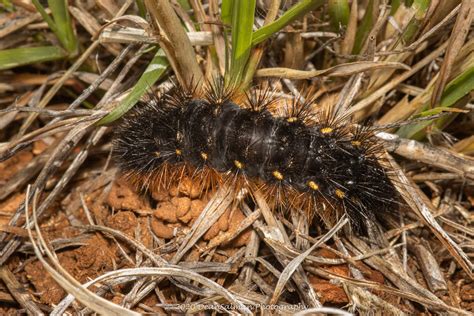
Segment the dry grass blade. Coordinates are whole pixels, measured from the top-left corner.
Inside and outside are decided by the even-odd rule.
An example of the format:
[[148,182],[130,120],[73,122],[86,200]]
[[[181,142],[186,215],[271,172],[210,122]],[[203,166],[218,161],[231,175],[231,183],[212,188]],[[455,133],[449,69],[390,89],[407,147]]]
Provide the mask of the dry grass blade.
[[[431,230],[456,260],[468,275],[470,278],[474,278],[474,272],[473,274],[474,265],[464,251],[459,247],[439,224],[433,216],[434,212],[430,202],[414,183],[409,180],[403,172],[398,169],[397,176],[400,182],[401,189],[409,195],[404,197],[413,210],[415,210],[422,221],[426,223]],[[396,165],[396,162],[391,159],[391,163]]]
[[387,150],[408,158],[421,161],[429,165],[435,166],[439,168],[453,172],[464,178],[474,179],[474,159],[443,148],[435,147],[413,140],[404,139],[393,134],[382,132],[375,134],[386,142]]
[[[248,315],[252,315],[249,309],[236,298],[232,293],[221,286],[220,285],[197,273],[177,266],[165,266],[157,268],[137,268],[123,269],[109,272],[94,280],[90,281],[85,284],[86,288],[96,283],[103,282],[113,279],[120,279],[125,278],[125,281],[135,277],[148,277],[152,276],[157,277],[177,277],[189,279],[200,283],[204,285],[209,289],[227,299],[229,303],[235,304],[236,308],[243,314]],[[53,313],[53,315],[60,315],[72,301],[73,297],[68,297],[57,307]]]
[[133,15],[124,15],[115,18],[112,20],[101,26],[101,28],[97,34],[96,33],[96,37],[102,37],[102,34],[107,27],[118,22],[127,22],[140,26],[145,33],[149,36],[153,36],[153,30],[149,23],[144,19],[141,17]]
[[328,240],[336,233],[346,224],[348,223],[348,219],[346,217],[342,217],[337,224],[322,237],[319,241],[314,244],[307,250],[303,253],[299,255],[290,262],[285,268],[281,274],[272,296],[270,300],[270,304],[276,304],[282,292],[285,285],[291,277],[291,276],[307,257],[310,254],[320,245]]
[[[472,0],[361,0],[236,1],[232,0],[126,0],[50,1],[45,11],[39,0],[32,1],[0,1],[0,132],[0,284],[0,314],[96,314],[129,315],[201,314],[364,315],[472,314],[474,175],[473,101],[474,75],[474,36]],[[199,85],[216,82],[212,100],[205,99]],[[246,103],[245,95],[254,95],[269,107]],[[354,229],[357,215],[363,216],[361,230]],[[122,141],[134,147],[120,152]],[[123,129],[133,117],[139,124]],[[378,194],[384,186],[390,187],[386,194]]]
[[[36,107],[43,108],[47,105],[62,86],[66,80],[70,78],[74,72],[78,69],[99,45],[99,41],[95,40],[88,48],[63,75],[48,91]],[[32,114],[23,124],[19,133],[19,135],[24,134],[29,127],[36,118],[38,114]],[[121,16],[127,9],[131,5],[132,1],[128,0],[124,4],[120,10],[117,14],[117,16]]]
[[0,149],[0,161],[4,161],[8,159],[35,141],[40,139],[43,137],[62,132],[70,130],[74,127],[75,124],[84,122],[85,121],[90,121],[92,117],[88,117],[82,121],[82,122],[75,118],[60,121],[55,124],[52,124],[35,130],[23,136],[8,143],[1,144]]
[[[253,194],[256,201],[268,226],[263,226],[258,220],[254,224],[262,234],[262,239],[266,242],[273,240],[284,244],[289,242],[289,238],[282,226],[275,218],[265,200],[260,192],[256,191]],[[306,275],[300,266],[295,268],[297,269],[293,274],[289,274],[295,282],[295,284],[302,296],[305,303],[312,307],[321,307],[321,304],[318,299],[314,290],[310,285]],[[281,254],[271,248],[274,252],[277,259],[283,266],[287,266],[291,262]]]
[[440,101],[446,85],[450,77],[452,67],[457,55],[461,50],[471,26],[474,16],[474,8],[471,0],[464,0],[461,5],[456,22],[452,31],[452,34],[450,38],[449,43],[441,69],[439,73],[439,77],[434,88],[431,100],[431,107],[437,106]]
[[[110,315],[125,315],[136,316],[141,314],[123,308],[104,299],[98,296],[86,289],[78,282],[65,270],[61,266],[57,260],[57,257],[52,253],[51,253],[40,232],[37,220],[36,211],[37,191],[34,191],[33,196],[33,206],[32,210],[33,218],[33,223],[30,222],[29,211],[29,203],[30,185],[27,190],[27,196],[25,200],[25,213],[30,241],[32,242],[33,248],[37,257],[42,263],[45,268],[50,274],[65,290],[74,295],[76,299],[88,307],[99,313]],[[38,241],[36,241],[36,237],[34,237],[30,226],[35,226],[35,229],[38,236]],[[46,253],[52,264],[51,266],[43,256],[43,252]]]
[[[99,40],[103,43],[141,43],[158,44],[159,40],[155,37],[149,34],[145,31],[147,30],[130,27],[120,27],[119,29],[109,28],[104,29],[100,34]],[[208,46],[213,44],[212,32],[207,32],[204,31],[200,32],[187,32],[186,34],[192,46]]]
[[120,231],[115,230],[108,227],[97,225],[89,225],[81,228],[87,231],[94,231],[106,233],[125,241],[129,244],[134,246],[137,249],[144,253],[155,265],[160,266],[167,264],[167,261],[160,257],[156,255],[142,244],[142,243],[127,236]]
[[184,255],[208,230],[222,215],[232,203],[234,198],[232,192],[232,188],[228,186],[225,186],[219,190],[209,202],[196,221],[177,251],[171,262],[176,264]]
[[357,305],[361,305],[360,309],[363,311],[370,311],[374,307],[381,313],[385,315],[394,315],[401,316],[408,315],[388,302],[373,294],[367,289],[358,286],[354,286],[350,284],[343,283],[347,293],[350,295],[352,301],[356,302]]
[[420,265],[426,281],[431,291],[439,295],[447,292],[447,284],[443,274],[432,252],[424,245],[419,241],[412,245],[412,251],[416,256]]
[[19,302],[22,307],[26,309],[27,313],[33,315],[44,315],[44,314],[35,303],[30,296],[26,291],[22,285],[16,279],[14,275],[5,265],[0,268],[0,278],[7,287],[14,298]]
[[[34,188],[36,190],[42,191],[45,187],[48,176],[58,168],[62,162],[66,159],[69,152],[89,130],[87,129],[95,122],[89,123],[78,124],[63,140],[59,146],[54,151],[35,181]],[[70,178],[85,159],[87,155],[78,155],[76,158],[77,164],[72,164],[69,168],[70,172],[65,174],[65,179],[57,185],[54,191],[49,194],[48,199],[42,203],[38,211],[40,215],[53,200],[58,193],[64,188]],[[5,262],[20,244],[19,239],[11,239],[2,250],[1,255],[0,262]],[[10,225],[15,225],[23,212],[25,205],[21,205],[10,221]]]
[[14,21],[7,26],[0,29],[0,38],[3,38],[11,33],[12,33],[30,24],[31,23],[41,19],[41,15],[38,13],[30,15],[29,15],[23,18],[18,19]]
[[359,92],[361,87],[362,82],[364,75],[363,73],[358,73],[360,74],[353,75],[347,82],[344,87],[341,91],[339,96],[338,101],[334,107],[334,111],[337,113],[345,113]]
[[19,187],[23,187],[34,177],[39,173],[48,159],[49,151],[37,157],[26,166],[23,170],[19,172],[13,177],[6,182],[0,189],[0,199],[4,199],[8,196],[16,191]]
[[333,315],[348,316],[352,316],[353,314],[346,312],[346,311],[335,308],[327,307],[322,307],[320,308],[310,308],[304,311],[300,311],[300,312],[293,314],[296,316],[301,316],[319,314]]
[[197,63],[193,48],[182,27],[180,22],[168,0],[162,0],[154,1],[144,0],[152,16],[154,25],[158,27],[162,33],[160,39],[160,46],[165,52],[181,84],[186,87],[193,87],[196,83],[201,84],[203,75]]
[[232,232],[227,232],[223,234],[220,235],[214,239],[210,241],[208,245],[203,249],[202,248],[201,252],[206,252],[213,248],[214,248],[223,243],[225,243],[237,237],[241,233],[255,222],[261,216],[261,212],[258,210],[254,212],[253,211],[252,215],[248,216],[245,220],[241,222],[236,230]]
[[427,56],[422,60],[415,65],[410,70],[399,76],[394,78],[388,83],[378,89],[369,96],[363,99],[354,105],[349,111],[349,113],[354,113],[362,110],[374,102],[378,99],[382,97],[391,90],[395,88],[396,86],[412,76],[426,66],[436,58],[440,56],[446,48],[449,42],[445,42]]
[[395,62],[379,62],[361,61],[359,62],[354,62],[345,64],[341,64],[324,70],[304,71],[285,68],[276,68],[278,67],[259,69],[256,73],[256,77],[275,77],[293,79],[301,80],[302,79],[309,79],[315,77],[321,76],[334,77],[347,76],[366,71],[384,68],[404,69],[409,71],[409,67],[401,63]]
[[471,313],[451,306],[445,304],[439,300],[431,300],[415,294],[408,292],[398,290],[378,283],[367,281],[363,281],[349,278],[338,275],[318,268],[312,268],[311,270],[318,274],[327,278],[335,279],[362,287],[394,294],[398,296],[403,298],[412,300],[432,309],[436,311],[447,311],[453,313],[457,315],[471,315]]
[[358,1],[352,1],[349,19],[345,35],[343,40],[341,44],[341,53],[346,55],[349,54],[353,50],[356,33],[357,28],[358,10]]

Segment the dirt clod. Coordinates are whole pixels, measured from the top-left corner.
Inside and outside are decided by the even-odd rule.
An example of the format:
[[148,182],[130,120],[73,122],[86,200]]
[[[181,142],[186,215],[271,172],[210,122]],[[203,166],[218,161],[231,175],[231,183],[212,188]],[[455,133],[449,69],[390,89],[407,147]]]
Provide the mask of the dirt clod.
[[149,205],[145,199],[137,193],[125,179],[118,179],[114,184],[108,196],[107,203],[112,207],[116,209],[126,209],[130,210],[139,209],[149,209]]

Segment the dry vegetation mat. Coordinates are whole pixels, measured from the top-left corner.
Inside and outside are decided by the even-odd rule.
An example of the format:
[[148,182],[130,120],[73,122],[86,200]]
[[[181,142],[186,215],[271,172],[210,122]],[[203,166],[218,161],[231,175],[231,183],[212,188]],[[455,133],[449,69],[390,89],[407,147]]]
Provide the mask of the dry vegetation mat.
[[[474,249],[474,121],[473,110],[474,68],[474,5],[472,0],[258,0],[87,0],[4,0],[0,2],[0,314],[73,314],[92,313],[122,315],[212,312],[216,314],[367,314],[377,312],[384,315],[423,314],[471,315],[474,311],[473,263]],[[139,190],[120,172],[113,154],[112,136],[124,113],[151,94],[166,93],[172,85],[196,86],[220,77],[243,93],[263,84],[282,99],[296,99],[306,90],[316,106],[343,112],[346,125],[368,127],[383,147],[401,198],[400,207],[370,225],[364,234],[351,229],[350,215],[329,215],[332,221],[277,207],[263,192],[219,184],[203,190],[193,177],[183,176],[171,187],[152,186],[145,192]]]

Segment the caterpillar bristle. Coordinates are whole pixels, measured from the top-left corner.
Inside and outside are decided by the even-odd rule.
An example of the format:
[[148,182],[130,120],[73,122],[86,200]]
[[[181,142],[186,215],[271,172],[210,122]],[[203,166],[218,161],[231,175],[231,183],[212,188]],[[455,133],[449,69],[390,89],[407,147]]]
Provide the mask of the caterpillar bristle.
[[185,179],[192,179],[204,195],[222,185],[232,186],[236,192],[246,188],[251,192],[261,192],[273,209],[294,210],[301,212],[310,221],[317,213],[328,226],[333,225],[342,214],[347,214],[355,231],[364,232],[366,221],[373,221],[387,210],[397,208],[399,197],[390,178],[390,166],[383,160],[384,148],[368,128],[354,127],[339,114],[315,106],[316,100],[310,93],[294,98],[287,106],[286,112],[278,117],[276,107],[285,103],[275,98],[270,86],[247,93],[245,102],[240,102],[236,89],[226,85],[223,79],[216,79],[205,88],[201,98],[199,92],[174,86],[169,92],[157,97],[151,102],[140,103],[124,117],[117,129],[114,144],[114,154],[120,168],[139,189],[146,190],[150,187],[168,189],[173,185],[179,185]]
[[228,102],[230,102],[237,92],[237,87],[231,83],[226,82],[223,77],[217,77],[208,82],[204,88],[204,92],[203,99],[209,103],[217,106],[222,105]]
[[303,88],[302,92],[298,95],[293,98],[289,101],[285,102],[284,112],[282,116],[286,118],[289,121],[300,121],[307,125],[311,125],[315,124],[318,120],[318,116],[319,114],[314,107],[316,104],[317,94],[315,93],[313,88]]
[[274,94],[274,91],[270,85],[263,87],[257,87],[248,91],[245,93],[246,101],[243,105],[243,107],[251,109],[253,111],[257,112],[270,111],[274,105],[277,101]]
[[180,108],[185,104],[186,104],[191,101],[196,90],[196,87],[190,88],[181,88],[176,82],[172,82],[172,86],[170,90],[165,94],[161,97],[162,100],[167,102],[169,105]]

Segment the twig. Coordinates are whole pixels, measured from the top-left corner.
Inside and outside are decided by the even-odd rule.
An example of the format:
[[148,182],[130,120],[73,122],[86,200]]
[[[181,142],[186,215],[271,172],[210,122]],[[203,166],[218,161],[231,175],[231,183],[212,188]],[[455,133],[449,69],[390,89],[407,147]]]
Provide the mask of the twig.
[[412,160],[424,162],[425,163],[455,173],[464,178],[474,180],[474,160],[462,155],[443,148],[435,147],[413,140],[401,138],[397,135],[383,132],[380,132],[375,135],[385,142],[387,150]]
[[8,268],[7,266],[0,266],[0,278],[5,284],[12,295],[21,306],[26,309],[29,315],[44,315],[40,308],[34,303],[34,301],[28,292],[18,281],[13,274]]

